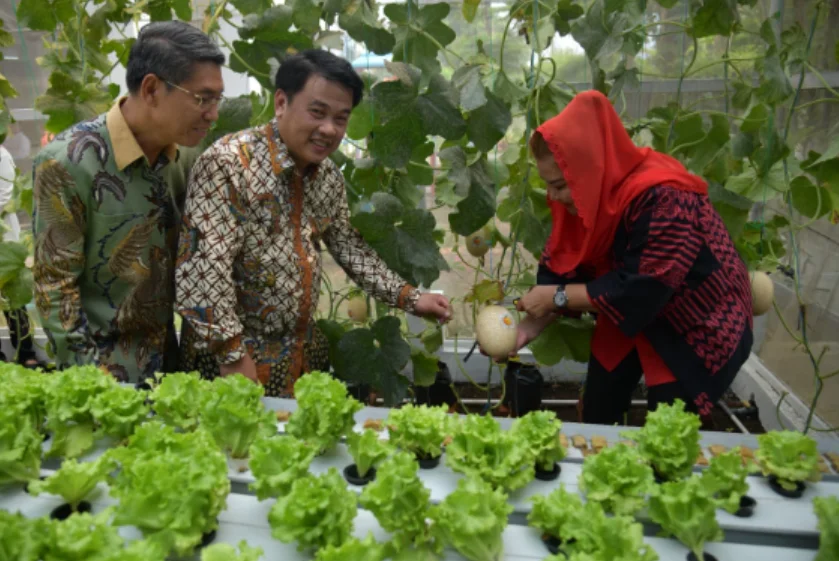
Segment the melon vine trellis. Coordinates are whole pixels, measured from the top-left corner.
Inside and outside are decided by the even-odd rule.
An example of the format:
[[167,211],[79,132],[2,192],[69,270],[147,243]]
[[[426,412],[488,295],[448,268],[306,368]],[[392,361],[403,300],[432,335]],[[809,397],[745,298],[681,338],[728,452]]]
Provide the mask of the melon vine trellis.
[[[224,0],[209,3],[200,25],[230,50],[230,69],[256,79],[265,90],[228,101],[224,105],[213,137],[271,119],[271,74],[277,63],[295,49],[340,46],[342,31],[374,53],[390,55],[389,71],[395,80],[368,82],[368,95],[352,116],[347,136],[366,156],[358,160],[335,155],[346,177],[354,224],[394,270],[413,282],[429,286],[447,266],[439,251],[445,237],[429,211],[417,208],[420,186],[434,183],[439,205],[450,207],[449,230],[464,237],[489,225],[492,243],[505,247],[500,263],[471,262],[476,282],[465,300],[475,305],[523,290],[533,278],[518,248],[537,256],[550,228],[543,190],[527,156],[525,131],[562,109],[575,92],[545,49],[558,35],[571,35],[585,51],[589,81],[626,109],[626,94],[638,91],[649,46],[681,41],[675,100],[652,107],[643,118],[626,123],[630,132],[677,158],[711,182],[711,194],[743,256],[752,268],[774,271],[780,266],[791,278],[804,320],[806,305],[801,292],[796,233],[819,218],[839,219],[839,140],[834,140],[824,153],[803,153],[788,137],[796,115],[812,106],[839,102],[839,92],[830,87],[811,59],[814,32],[831,7],[824,1],[810,3],[810,26],[785,25],[780,14],[758,15],[757,0],[660,0],[655,7],[644,0],[516,0],[509,8],[499,46],[477,32],[473,54],[452,51],[457,33],[448,25],[451,7],[446,3],[387,3],[381,8],[372,0],[289,0],[282,6],[270,0]],[[48,116],[46,128],[54,133],[108,109],[120,88],[102,84],[116,65],[124,65],[132,39],[125,30],[144,14],[152,20],[195,18],[191,0],[21,0],[17,8],[18,24],[48,32],[47,53],[37,62],[50,72],[49,87],[36,101],[36,108]],[[348,378],[374,384],[390,402],[406,394],[407,380],[398,374],[411,360],[420,385],[433,382],[441,333],[432,325],[420,335],[421,348],[407,343],[405,326],[377,306],[376,320],[361,329],[336,319],[334,309],[350,293],[330,294],[331,313],[320,322],[332,341],[336,369]],[[538,360],[552,365],[564,357],[586,359],[588,323],[569,320],[558,322],[531,346]],[[32,279],[25,264],[26,245],[6,244],[0,263],[0,290],[7,305],[25,304]],[[683,85],[721,65],[726,77],[723,94],[683,104]],[[838,372],[823,374],[808,341],[805,320],[797,330],[783,324],[812,360],[818,395],[824,380]],[[825,96],[800,104],[801,86],[807,73],[824,83]],[[477,13],[493,8],[479,0],[462,0],[460,17],[478,27]],[[2,99],[16,93],[0,74],[0,137],[11,119]],[[514,44],[530,51],[529,65],[504,59]],[[32,205],[26,178],[18,177],[17,204]],[[724,41],[724,56],[708,57],[709,41]],[[231,41],[220,33],[222,21],[235,28],[238,38]],[[722,111],[695,108],[700,104],[722,99]],[[11,45],[12,35],[0,31],[0,46]],[[513,235],[504,237],[495,226],[507,223]],[[748,40],[758,53],[736,51]],[[427,164],[432,153],[439,155],[439,169]],[[756,202],[762,211],[749,217]]]

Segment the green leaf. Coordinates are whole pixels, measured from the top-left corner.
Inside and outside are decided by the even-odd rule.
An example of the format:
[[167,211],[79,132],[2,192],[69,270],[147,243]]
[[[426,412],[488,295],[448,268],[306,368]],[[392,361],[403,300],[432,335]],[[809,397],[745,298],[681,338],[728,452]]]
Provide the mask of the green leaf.
[[17,7],[16,16],[21,26],[36,30],[52,32],[56,30],[60,22],[68,21],[76,17],[73,0],[21,0]]
[[441,326],[435,322],[427,322],[427,327],[420,335],[420,339],[427,353],[434,353],[443,345],[443,334]]
[[455,32],[442,21],[449,14],[450,8],[447,3],[426,4],[420,8],[413,0],[409,0],[404,4],[388,4],[383,11],[391,19],[397,44],[393,47],[393,60],[410,63],[430,73],[439,73],[441,67],[437,58],[440,47],[449,45],[456,37]]
[[818,165],[833,159],[839,157],[839,136],[834,136],[831,140],[827,150],[814,162],[810,165]]
[[563,358],[579,362],[587,362],[589,357],[591,336],[593,331],[593,322],[586,320],[580,320],[565,318],[561,318],[551,324],[534,340],[528,346],[533,353],[534,357],[540,364],[551,365],[558,364]]
[[0,96],[7,98],[17,97],[18,93],[15,89],[2,73],[0,73]]
[[792,204],[797,211],[808,218],[818,218],[823,216],[833,209],[833,204],[831,195],[829,191],[823,187],[814,185],[806,176],[798,176],[792,180],[790,185]]
[[416,111],[407,111],[401,115],[388,121],[385,125],[373,127],[373,138],[369,144],[370,153],[388,167],[395,168],[400,168],[406,165],[410,159],[414,149],[425,140],[420,119]]
[[480,4],[480,0],[463,0],[462,12],[463,16],[466,21],[471,23],[474,19],[477,13],[478,8]]
[[173,0],[173,9],[176,15],[180,20],[185,21],[192,21],[192,9],[190,0]]
[[346,133],[348,137],[354,140],[362,140],[366,138],[373,129],[374,124],[373,109],[370,101],[364,99],[352,112],[348,124]]
[[32,271],[28,268],[22,270],[19,275],[4,285],[1,290],[3,297],[7,299],[10,309],[22,309],[32,301],[32,297],[34,285]]
[[388,54],[393,50],[395,43],[395,37],[391,32],[381,26],[378,20],[378,8],[373,1],[366,0],[352,0],[340,11],[339,26],[347,32],[354,40],[363,42],[372,53],[381,55]]
[[439,249],[433,235],[436,224],[434,217],[430,212],[418,209],[402,210],[401,214],[395,216],[391,210],[397,205],[401,210],[403,205],[392,195],[385,193],[375,193],[373,197],[374,208],[373,212],[362,212],[352,217],[351,222],[391,269],[416,286],[422,285],[429,286],[439,277],[440,270],[448,270],[448,266],[440,254]]
[[456,92],[448,81],[442,75],[436,74],[431,77],[427,92],[420,96],[416,102],[418,111],[422,117],[425,133],[432,135],[441,136],[446,139],[453,140],[462,137],[466,131],[466,123],[457,107],[458,101]]
[[218,119],[210,133],[204,143],[208,146],[220,138],[228,134],[239,131],[250,127],[252,111],[252,101],[249,96],[243,95],[238,97],[225,99],[219,108],[218,115]]
[[[451,148],[449,154],[458,157],[449,173],[449,177],[456,180],[460,186],[466,185],[468,190],[465,198],[457,203],[457,212],[449,214],[449,221],[452,231],[461,235],[468,235],[476,231],[489,221],[495,213],[495,186],[492,180],[486,157],[482,157],[470,166],[465,166],[465,155],[461,148]],[[453,177],[452,172],[458,174]]]
[[755,66],[759,73],[760,79],[760,84],[755,93],[758,98],[771,105],[777,105],[792,96],[794,92],[793,88],[787,76],[784,71],[781,61],[774,47],[769,49],[764,57],[758,60]]
[[493,91],[496,96],[508,104],[512,104],[527,95],[528,90],[520,86],[511,80],[505,72],[499,71],[496,76],[493,87]]
[[734,94],[732,98],[732,105],[737,109],[743,110],[747,108],[751,100],[753,91],[750,85],[740,81],[734,82]]
[[232,5],[244,16],[255,13],[257,14],[262,13],[270,9],[275,4],[270,0],[231,0]]
[[471,291],[464,299],[465,302],[476,302],[479,304],[486,304],[492,302],[501,302],[504,297],[504,291],[500,282],[496,280],[485,279],[472,287]]
[[502,100],[486,90],[487,103],[470,113],[467,125],[467,133],[469,138],[480,151],[489,152],[504,136],[512,121],[512,116],[508,107]]
[[399,319],[388,315],[376,321],[371,329],[360,328],[350,331],[343,337],[338,345],[336,371],[344,379],[370,384],[378,390],[383,392],[383,397],[388,405],[392,405],[404,397],[409,382],[401,372],[410,358],[411,352],[410,346],[401,336]]
[[692,15],[690,34],[697,39],[716,35],[727,36],[731,34],[734,27],[739,21],[739,17],[736,0],[703,0],[700,6]]
[[19,276],[26,267],[25,262],[29,254],[27,247],[22,243],[10,241],[0,242],[0,287]]
[[749,111],[741,124],[740,130],[746,133],[755,132],[765,125],[768,118],[770,110],[768,106],[764,104],[755,104]]
[[452,82],[460,93],[460,105],[464,111],[472,111],[482,106],[487,103],[487,99],[482,81],[480,65],[464,65],[456,70],[452,78]]
[[371,94],[371,100],[375,114],[382,122],[386,122],[403,114],[414,107],[418,94],[418,88],[416,84],[407,81],[403,80],[382,82],[373,87]]
[[313,34],[319,31],[319,23],[321,12],[320,4],[316,4],[311,0],[294,0],[293,5],[293,13],[292,20],[296,28],[307,34]]
[[435,382],[438,369],[438,361],[437,356],[419,348],[411,347],[411,358],[413,373],[413,381],[416,386],[425,387],[430,386]]
[[582,16],[585,12],[583,7],[579,4],[572,0],[559,0],[556,6],[556,12],[554,15],[554,25],[556,30],[561,36],[565,36],[571,32],[571,22]]
[[730,177],[725,186],[726,189],[756,202],[770,201],[776,198],[781,194],[787,191],[788,188],[785,181],[783,167],[780,165],[775,165],[766,176],[758,176],[755,169],[751,167],[741,174]]
[[433,142],[427,142],[414,148],[407,169],[408,175],[416,185],[431,185],[434,181],[434,169],[433,171],[426,160],[434,153],[435,147]]
[[836,61],[839,63],[839,41],[837,41],[834,51]]
[[640,74],[637,68],[626,69],[626,62],[622,61],[616,68],[606,76],[614,82],[609,92],[609,97],[614,100],[619,98],[621,92],[627,87],[634,89],[640,88],[640,82],[638,78]]

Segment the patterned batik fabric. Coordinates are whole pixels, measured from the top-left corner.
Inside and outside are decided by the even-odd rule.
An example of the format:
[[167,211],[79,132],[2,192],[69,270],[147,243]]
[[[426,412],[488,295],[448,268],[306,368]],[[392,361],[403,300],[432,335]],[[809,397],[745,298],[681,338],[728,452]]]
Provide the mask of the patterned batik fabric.
[[301,373],[326,366],[325,346],[313,325],[321,286],[322,267],[320,250],[323,244],[353,281],[374,297],[390,305],[412,312],[420,292],[391,271],[350,224],[343,175],[329,158],[300,178],[273,122],[262,127],[245,130],[220,139],[200,157],[192,171],[180,236],[176,276],[177,307],[185,322],[182,344],[184,370],[197,368],[211,378],[218,370],[218,365],[238,361],[246,351],[256,361],[259,378],[271,395],[292,395],[293,384]]
[[179,211],[177,201],[183,199],[189,155],[173,146],[166,147],[153,166],[149,164],[120,111],[121,99],[110,112],[65,130],[38,154],[33,171],[35,207],[33,226],[35,237],[35,261],[33,269],[36,305],[59,367],[92,363],[106,368],[120,381],[135,381],[176,367],[177,345],[173,323],[174,267]]

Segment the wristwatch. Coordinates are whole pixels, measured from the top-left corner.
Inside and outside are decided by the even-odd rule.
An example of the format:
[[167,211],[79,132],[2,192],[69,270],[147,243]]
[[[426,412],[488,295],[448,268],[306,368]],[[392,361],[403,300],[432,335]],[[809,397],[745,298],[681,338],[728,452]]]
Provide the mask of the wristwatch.
[[558,310],[563,310],[567,308],[568,302],[568,297],[565,289],[565,285],[559,285],[556,290],[553,300],[554,304]]

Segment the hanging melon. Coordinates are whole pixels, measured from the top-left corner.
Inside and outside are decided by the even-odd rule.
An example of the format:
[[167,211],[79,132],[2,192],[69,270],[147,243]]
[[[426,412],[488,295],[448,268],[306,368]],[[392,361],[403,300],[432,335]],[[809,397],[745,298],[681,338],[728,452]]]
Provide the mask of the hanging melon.
[[765,314],[772,306],[774,299],[774,285],[771,279],[766,273],[757,271],[750,272],[751,282],[751,289],[753,308],[753,314],[757,316]]

